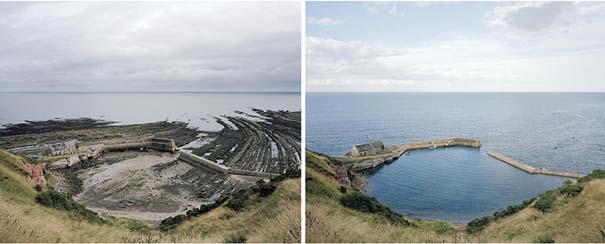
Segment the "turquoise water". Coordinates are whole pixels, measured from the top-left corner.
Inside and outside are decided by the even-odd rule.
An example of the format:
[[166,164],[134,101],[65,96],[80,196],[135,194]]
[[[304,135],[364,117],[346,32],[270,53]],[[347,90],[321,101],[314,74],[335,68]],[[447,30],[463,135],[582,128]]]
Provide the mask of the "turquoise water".
[[482,141],[481,149],[455,148],[415,151],[376,171],[368,174],[369,188],[367,192],[402,214],[425,218],[434,218],[455,221],[466,221],[482,216],[532,197],[546,190],[558,187],[565,178],[527,174],[487,156],[487,150],[496,151],[532,166],[556,170],[587,173],[594,169],[605,168],[605,94],[601,93],[310,93],[306,99],[306,141],[308,149],[331,155],[341,155],[350,150],[352,145],[373,140],[383,141],[387,145],[403,144],[411,141],[453,137],[477,138]]

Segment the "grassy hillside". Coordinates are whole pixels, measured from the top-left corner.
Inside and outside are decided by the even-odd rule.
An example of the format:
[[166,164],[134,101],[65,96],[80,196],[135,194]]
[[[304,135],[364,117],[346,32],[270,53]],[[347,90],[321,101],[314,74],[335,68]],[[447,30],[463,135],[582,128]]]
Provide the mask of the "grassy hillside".
[[481,241],[495,240],[505,242],[519,242],[534,241],[549,238],[558,242],[605,242],[605,233],[600,233],[601,228],[605,228],[605,179],[597,179],[586,183],[582,192],[577,197],[571,197],[557,196],[557,200],[553,204],[552,209],[546,212],[543,212],[533,207],[527,208],[519,213],[491,224],[478,235],[478,240]]
[[[290,179],[282,181],[271,195],[265,197],[251,196],[245,200],[245,207],[237,211],[232,210],[224,205],[209,212],[187,220],[168,231],[161,231],[156,227],[142,221],[104,216],[93,216],[81,214],[82,210],[76,207],[61,210],[44,206],[36,202],[36,196],[42,193],[36,191],[33,184],[26,179],[28,172],[22,163],[23,159],[0,150],[0,227],[0,242],[226,242],[244,241],[253,242],[300,242],[300,179]],[[41,192],[50,192],[45,187]],[[76,203],[66,202],[70,206]],[[51,200],[57,202],[57,197]]]
[[306,152],[307,158],[306,198],[307,242],[550,242],[605,242],[605,233],[600,233],[605,226],[605,171],[596,171],[576,183],[572,183],[542,194],[531,201],[499,211],[492,216],[477,220],[467,226],[457,226],[441,221],[423,220],[405,217],[412,225],[407,226],[395,224],[379,211],[362,211],[348,207],[349,205],[343,204],[343,197],[355,190],[345,186],[346,194],[327,168],[334,163],[331,158],[310,152]]

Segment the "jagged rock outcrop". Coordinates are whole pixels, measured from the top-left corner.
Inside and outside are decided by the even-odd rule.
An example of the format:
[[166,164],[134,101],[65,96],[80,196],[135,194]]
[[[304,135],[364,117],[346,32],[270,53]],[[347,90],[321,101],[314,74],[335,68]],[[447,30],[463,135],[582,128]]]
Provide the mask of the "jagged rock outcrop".
[[47,186],[47,181],[45,177],[44,176],[42,168],[40,165],[25,163],[25,166],[31,171],[31,175],[26,176],[28,179],[36,184],[45,186],[46,184]]

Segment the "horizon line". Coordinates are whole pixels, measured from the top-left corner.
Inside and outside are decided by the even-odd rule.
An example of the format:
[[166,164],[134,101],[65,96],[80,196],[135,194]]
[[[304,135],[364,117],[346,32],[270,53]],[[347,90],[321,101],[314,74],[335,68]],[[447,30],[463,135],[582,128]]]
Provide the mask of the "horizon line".
[[0,91],[0,93],[302,93],[299,91]]
[[605,93],[605,90],[601,91],[307,91],[307,93]]

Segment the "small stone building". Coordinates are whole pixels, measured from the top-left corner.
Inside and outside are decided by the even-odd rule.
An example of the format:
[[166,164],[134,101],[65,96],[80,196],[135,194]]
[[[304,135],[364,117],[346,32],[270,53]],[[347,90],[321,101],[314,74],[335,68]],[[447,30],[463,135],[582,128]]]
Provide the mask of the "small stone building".
[[168,151],[173,153],[175,152],[177,148],[173,139],[163,138],[152,138],[150,148],[161,151]]
[[50,144],[46,145],[46,155],[50,156],[54,156],[70,154],[77,152],[77,147],[78,141],[76,140],[71,140],[65,142]]
[[367,156],[379,154],[383,152],[384,150],[384,145],[382,142],[378,141],[373,141],[375,142],[371,142],[364,144],[353,145],[351,152],[351,156]]

